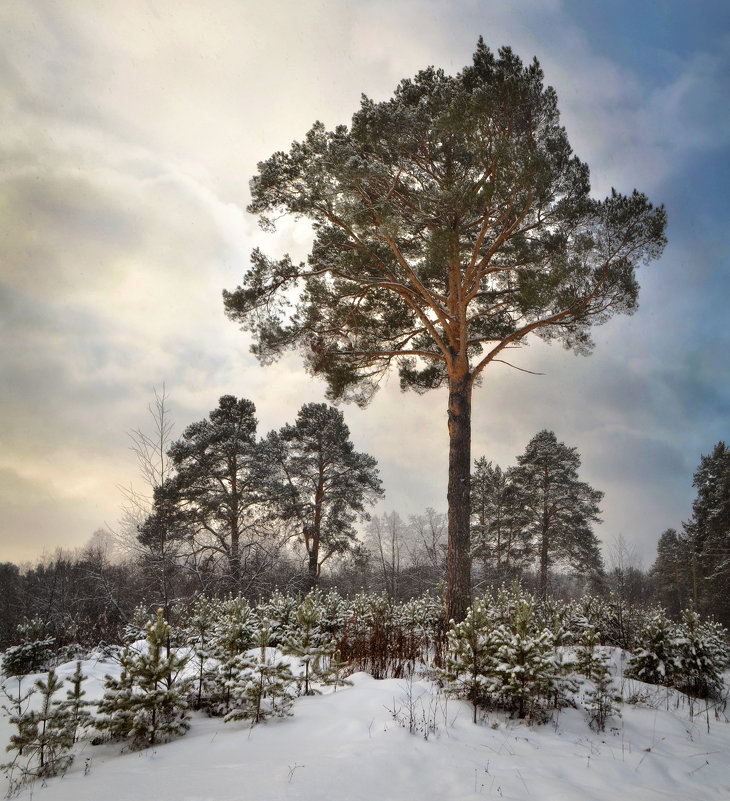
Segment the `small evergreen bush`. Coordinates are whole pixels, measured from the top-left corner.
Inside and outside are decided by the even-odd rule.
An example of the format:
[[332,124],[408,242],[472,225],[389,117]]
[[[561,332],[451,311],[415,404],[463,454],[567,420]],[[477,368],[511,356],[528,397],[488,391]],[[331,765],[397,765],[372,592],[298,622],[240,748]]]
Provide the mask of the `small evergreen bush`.
[[465,698],[471,702],[473,709],[473,723],[477,722],[478,707],[486,705],[490,694],[495,686],[493,678],[497,647],[494,637],[494,626],[487,599],[477,599],[467,612],[465,619],[460,623],[453,625],[448,635],[448,644],[444,668],[438,672],[447,684],[447,692]]
[[290,714],[290,709],[293,699],[290,689],[295,680],[289,665],[280,659],[275,648],[271,648],[271,630],[269,622],[265,620],[260,623],[256,636],[256,644],[258,648],[240,655],[234,660],[228,685],[230,692],[230,710],[225,717],[225,722],[247,719],[256,724],[268,717],[282,717]]
[[681,670],[680,637],[676,627],[667,617],[663,609],[655,609],[648,616],[638,636],[637,644],[626,666],[625,675],[651,684],[673,686]]
[[493,637],[496,649],[493,671],[495,689],[512,711],[517,713],[519,718],[532,717],[534,706],[540,696],[549,697],[554,688],[554,641],[549,629],[533,630],[534,607],[527,598],[518,598],[515,603],[511,625],[503,624],[496,629]]
[[330,660],[336,649],[336,644],[321,628],[322,609],[317,603],[317,597],[310,592],[299,606],[296,613],[296,624],[280,644],[284,654],[295,656],[300,660],[304,671],[301,682],[301,690],[304,695],[315,694],[312,684],[312,680],[322,680],[326,675]]
[[105,693],[98,707],[101,718],[96,724],[98,728],[108,730],[112,737],[129,740],[134,748],[151,746],[185,733],[189,727],[187,710],[191,683],[181,675],[187,659],[172,653],[165,655],[170,629],[164,619],[162,610],[158,609],[155,621],[148,621],[146,647],[143,651],[134,651],[127,645],[121,657],[121,673],[118,679],[108,675],[105,684]]
[[5,676],[18,676],[45,671],[50,667],[54,657],[53,648],[56,640],[52,637],[43,637],[44,623],[38,618],[24,619],[17,627],[17,631],[21,644],[8,648],[5,652],[2,662],[2,671]]
[[[17,730],[11,736],[7,750],[16,753],[10,762],[2,766],[8,773],[11,791],[27,781],[37,778],[47,778],[64,773],[74,760],[70,752],[74,742],[77,724],[67,703],[54,698],[63,687],[63,683],[52,668],[45,677],[36,680],[31,691],[20,700],[15,714],[10,715],[10,723]],[[39,709],[30,709],[22,703],[36,693],[40,696]]]

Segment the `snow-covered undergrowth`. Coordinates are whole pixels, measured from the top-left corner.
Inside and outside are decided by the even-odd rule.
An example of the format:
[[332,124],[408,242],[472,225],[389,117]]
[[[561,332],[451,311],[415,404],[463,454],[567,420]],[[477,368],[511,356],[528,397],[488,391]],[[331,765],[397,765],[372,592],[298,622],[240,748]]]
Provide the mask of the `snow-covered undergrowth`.
[[[75,760],[66,775],[23,787],[18,798],[51,801],[113,800],[200,801],[363,799],[369,801],[391,799],[473,799],[482,798],[613,801],[617,798],[644,799],[726,799],[730,797],[730,727],[722,705],[697,700],[691,705],[682,693],[624,677],[625,651],[605,648],[615,688],[622,694],[621,715],[610,718],[603,733],[588,727],[586,705],[593,684],[584,679],[571,697],[575,705],[552,711],[550,723],[529,726],[499,711],[480,712],[478,724],[472,723],[472,705],[444,694],[431,678],[376,680],[362,672],[350,676],[351,686],[324,689],[322,695],[297,697],[290,717],[271,719],[252,727],[249,721],[226,722],[195,711],[187,736],[147,749],[130,752],[121,741],[93,745],[88,737],[75,745]],[[104,691],[104,675],[120,670],[114,660],[98,658],[82,662],[88,700],[100,699]],[[0,742],[8,742],[12,730],[6,716],[0,720]],[[58,676],[65,679],[75,672],[74,661],[57,667]],[[26,687],[45,674],[26,676],[21,683]],[[18,682],[8,678],[9,689]]]

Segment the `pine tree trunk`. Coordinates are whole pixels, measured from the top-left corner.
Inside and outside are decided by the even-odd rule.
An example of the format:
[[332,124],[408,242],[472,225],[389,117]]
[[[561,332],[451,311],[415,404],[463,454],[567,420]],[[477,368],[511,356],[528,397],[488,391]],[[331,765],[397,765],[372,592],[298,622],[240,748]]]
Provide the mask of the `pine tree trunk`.
[[549,556],[549,534],[546,527],[544,527],[541,540],[540,561],[539,596],[541,599],[545,599],[547,595]]
[[240,591],[241,581],[241,573],[240,546],[239,534],[236,528],[231,537],[231,548],[229,556],[229,567],[230,579],[236,592]]
[[312,545],[309,551],[308,570],[308,579],[309,587],[312,588],[316,587],[318,582],[318,559],[319,545],[318,538],[316,535],[313,539]]
[[229,569],[236,593],[240,591],[241,573],[240,548],[240,533],[239,529],[240,519],[240,513],[238,499],[238,481],[237,464],[234,460],[231,470],[232,475],[231,482],[231,493],[232,497],[229,522],[230,528],[230,538]]
[[542,503],[543,507],[542,512],[540,550],[540,572],[538,594],[541,599],[545,600],[547,596],[550,540],[551,515],[548,506],[548,502],[550,487],[550,477],[547,463],[543,465],[542,486]]
[[317,488],[315,494],[314,517],[311,534],[311,546],[308,551],[309,558],[308,567],[308,579],[310,588],[316,587],[318,583],[319,573],[319,553],[322,513],[322,506],[324,491],[324,476],[323,467],[320,466],[320,470]]
[[449,431],[449,472],[447,497],[448,501],[448,542],[446,620],[463,621],[471,602],[471,570],[469,525],[470,521],[471,425],[471,402],[472,376],[468,371],[464,377],[449,377],[448,425]]

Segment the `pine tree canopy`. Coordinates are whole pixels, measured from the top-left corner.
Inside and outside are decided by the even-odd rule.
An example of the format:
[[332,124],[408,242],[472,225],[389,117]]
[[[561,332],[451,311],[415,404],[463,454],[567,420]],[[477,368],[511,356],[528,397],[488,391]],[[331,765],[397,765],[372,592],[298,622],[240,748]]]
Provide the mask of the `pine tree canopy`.
[[524,453],[517,458],[518,466],[511,471],[511,478],[522,509],[522,524],[537,552],[540,572],[540,595],[546,597],[548,570],[552,564],[561,562],[584,574],[596,574],[602,572],[603,568],[598,541],[592,529],[592,524],[599,522],[599,504],[604,494],[577,478],[581,462],[577,449],[558,442],[554,432],[544,430],[538,433],[529,442]]
[[[326,377],[331,398],[349,397],[365,403],[393,359],[399,363],[402,386],[422,391],[440,385],[461,360],[475,374],[532,332],[582,351],[591,349],[590,326],[635,309],[638,290],[634,269],[641,262],[658,256],[664,244],[665,213],[636,191],[628,197],[615,192],[601,202],[589,196],[589,167],[574,156],[559,118],[555,90],[543,86],[543,73],[537,61],[527,66],[507,47],[494,56],[480,38],[472,65],[453,77],[431,67],[400,83],[391,100],[377,103],[365,96],[350,125],[327,131],[319,121],[288,153],[278,152],[259,164],[259,173],[252,179],[250,211],[261,215],[262,224],[273,230],[275,217],[282,212],[310,219],[317,234],[307,265],[269,259],[258,249],[239,289],[224,293],[227,314],[254,334],[253,351],[266,363],[288,347],[301,346],[308,368]],[[299,300],[290,307],[293,289]]]
[[326,404],[309,403],[302,406],[293,425],[286,425],[278,432],[272,432],[262,444],[262,455],[272,463],[270,494],[278,505],[284,518],[298,521],[308,557],[310,577],[315,582],[324,561],[336,553],[340,553],[350,548],[355,537],[354,522],[358,515],[367,517],[366,506],[383,494],[375,460],[371,455],[355,451],[342,411]]
[[[224,557],[233,580],[240,580],[242,558],[242,536],[250,524],[249,515],[253,506],[260,501],[263,466],[257,452],[255,406],[251,401],[226,395],[220,398],[218,407],[210,412],[209,418],[192,424],[185,430],[182,437],[171,446],[169,455],[177,472],[156,498],[158,514],[162,514],[165,522],[173,521],[181,525],[185,520],[204,536],[202,549]],[[175,515],[164,514],[167,507],[175,509]]]

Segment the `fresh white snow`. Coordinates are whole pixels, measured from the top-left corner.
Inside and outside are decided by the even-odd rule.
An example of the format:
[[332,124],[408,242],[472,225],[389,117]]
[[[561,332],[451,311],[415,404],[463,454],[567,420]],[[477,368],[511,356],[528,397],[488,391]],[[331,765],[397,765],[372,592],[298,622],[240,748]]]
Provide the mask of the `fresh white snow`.
[[[445,699],[431,680],[375,679],[361,672],[350,677],[352,685],[323,695],[296,699],[291,717],[271,720],[251,728],[246,722],[228,723],[195,712],[189,733],[180,739],[147,750],[128,752],[120,742],[93,746],[87,739],[78,744],[74,764],[65,776],[26,786],[17,798],[50,801],[272,801],[296,799],[300,801],[386,801],[390,799],[457,801],[485,798],[545,801],[600,801],[666,799],[709,801],[730,799],[730,723],[703,702],[696,702],[692,719],[686,699],[672,691],[620,678],[620,653],[614,651],[618,685],[623,684],[624,697],[641,695],[643,703],[622,705],[622,716],[611,721],[603,734],[590,730],[583,709],[562,709],[548,724],[529,726],[492,711],[478,726],[471,722],[471,706],[462,700]],[[101,697],[104,673],[114,672],[113,662],[85,661],[83,669],[90,679],[84,684],[89,699]],[[435,731],[412,734],[408,731],[409,695],[417,728],[430,721]],[[0,719],[0,739],[7,744],[11,730],[7,717]],[[62,678],[74,673],[74,662],[57,669]],[[393,718],[397,710],[406,727]],[[0,792],[8,790],[5,778]]]

